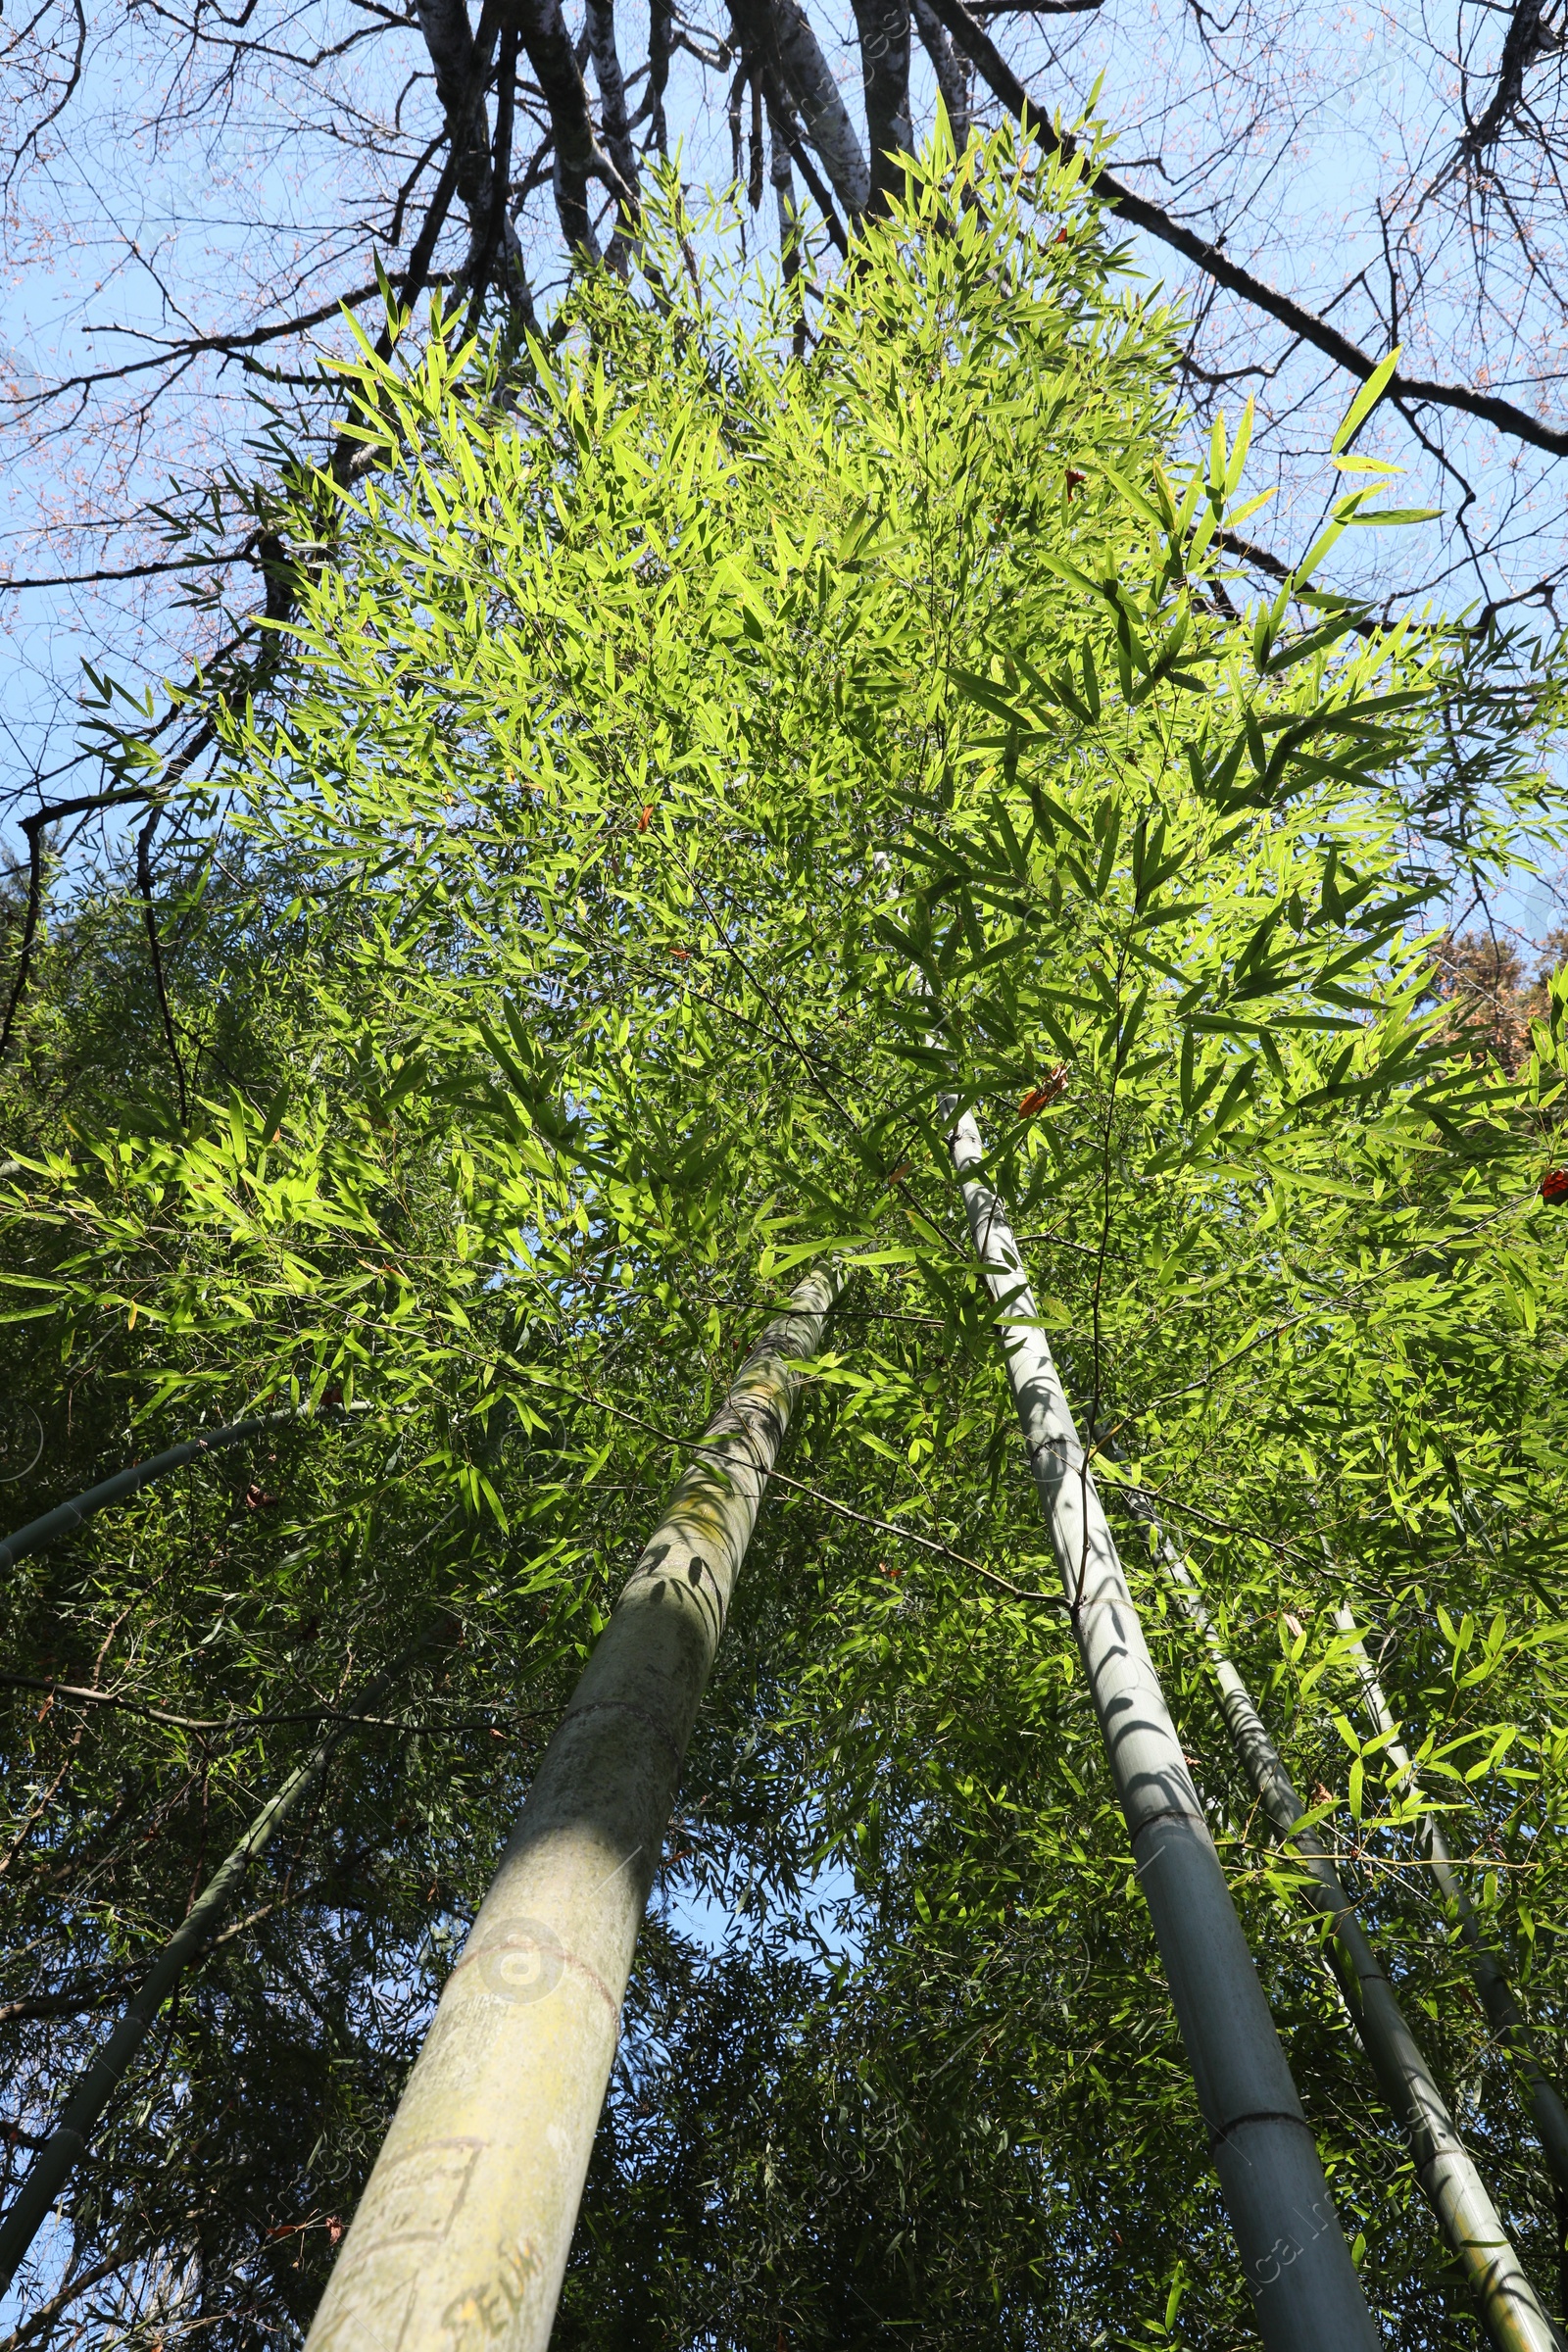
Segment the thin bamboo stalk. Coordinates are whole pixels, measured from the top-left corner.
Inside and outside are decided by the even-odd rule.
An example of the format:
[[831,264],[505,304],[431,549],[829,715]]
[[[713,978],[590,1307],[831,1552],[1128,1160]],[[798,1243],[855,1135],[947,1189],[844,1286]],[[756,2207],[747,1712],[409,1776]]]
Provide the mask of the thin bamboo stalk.
[[290,1407],[277,1412],[255,1417],[208,1432],[120,1471],[0,1540],[0,1570],[75,1529],[94,1513],[131,1496],[143,1487],[210,1451],[222,1448],[259,1435],[273,1425],[302,1417]]
[[[1568,2111],[1544,2068],[1499,1955],[1490,1942],[1454,1865],[1438,1816],[1429,1810],[1423,1817],[1423,1832],[1437,1886],[1459,1927],[1471,1975],[1491,2027],[1523,2075],[1538,2137],[1559,2188],[1568,2193]],[[1378,1731],[1386,1736],[1386,1751],[1406,1788],[1419,1789],[1420,1781],[1407,1751],[1396,1736],[1397,1728],[1349,1608],[1336,1610],[1336,1625],[1346,1638],[1367,1709]]]
[[750,1353],[620,1594],[539,1769],[494,1882],[444,1992],[308,2337],[309,2352],[461,2351],[482,2343],[542,2352],[549,2337],[611,2067],[637,1936],[662,1851],[685,1752],[765,1488],[803,1377],[798,1365],[816,1354],[844,1276],[836,1265],[811,1272]]
[[1562,2352],[1562,2337],[1526,2275],[1339,1874],[1315,1833],[1295,1829],[1305,1811],[1183,1558],[1164,1534],[1148,1495],[1129,1488],[1129,1506],[1151,1532],[1152,1545],[1179,1606],[1205,1642],[1233,1746],[1278,1838],[1292,1847],[1303,1871],[1307,1896],[1331,1930],[1330,1953],[1353,2023],[1389,2102],[1409,2140],[1418,2181],[1471,2287],[1494,2352]]
[[[69,2180],[106,2107],[185,1968],[203,1952],[233,1903],[250,1867],[279,1826],[319,1784],[332,1755],[353,1726],[345,1723],[330,1731],[254,1818],[244,1836],[201,1892],[183,1922],[166,1943],[105,2043],[87,2067],[11,2206],[0,2223],[0,2296],[6,2291],[55,2201]],[[359,1712],[372,1706],[424,1643],[423,1637],[366,1687]]]
[[949,1140],[975,1249],[993,1298],[1021,1428],[1195,2082],[1198,2098],[1268,2352],[1350,2352],[1378,2340],[1196,1790],[1177,1738],[1053,1357],[1038,1319],[1023,1259],[1002,1204],[982,1176],[984,1147],[968,1113],[956,1119]]

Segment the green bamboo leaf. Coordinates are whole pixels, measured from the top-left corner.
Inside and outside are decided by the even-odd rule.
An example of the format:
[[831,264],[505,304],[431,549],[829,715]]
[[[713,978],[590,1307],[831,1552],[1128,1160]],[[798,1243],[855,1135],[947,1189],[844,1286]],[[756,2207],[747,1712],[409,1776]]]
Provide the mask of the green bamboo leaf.
[[1362,510],[1348,519],[1352,527],[1402,527],[1441,517],[1442,509],[1400,508]]
[[1397,368],[1401,347],[1397,344],[1374,368],[1354,397],[1331,442],[1331,453],[1337,455],[1345,450],[1354,433],[1382,396]]

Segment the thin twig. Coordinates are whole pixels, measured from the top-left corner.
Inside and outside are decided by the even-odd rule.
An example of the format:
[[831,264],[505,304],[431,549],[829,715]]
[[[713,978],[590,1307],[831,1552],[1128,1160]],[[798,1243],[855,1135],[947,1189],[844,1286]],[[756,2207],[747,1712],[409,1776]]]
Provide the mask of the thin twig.
[[858,1511],[815,1488],[774,1469],[770,1477],[815,1501],[836,1514],[937,1554],[983,1577],[1013,1597],[1053,1607],[1068,1608],[1066,1596],[1019,1588],[990,1568],[935,1539]]
[[[986,1579],[1013,1597],[1053,1607],[1067,1607],[1065,1596],[1021,1589],[995,1571],[937,1540],[860,1512],[814,1488],[773,1468],[767,1477],[800,1493],[841,1516],[943,1557]],[[594,1396],[572,1391],[583,1401],[653,1436],[677,1450],[703,1453],[710,1450],[706,1438],[676,1437],[642,1417]]]
[[337,1721],[401,1731],[454,1730],[483,1728],[491,1715],[510,1715],[516,1721],[515,1713],[503,1702],[465,1722],[455,1723],[449,1718],[422,1724],[352,1712],[321,1705],[304,1709],[209,1719],[189,1718],[117,1693],[8,1672],[0,1672],[0,1686],[38,1691],[71,1700],[106,1706],[173,1728],[235,1735],[277,1725]]

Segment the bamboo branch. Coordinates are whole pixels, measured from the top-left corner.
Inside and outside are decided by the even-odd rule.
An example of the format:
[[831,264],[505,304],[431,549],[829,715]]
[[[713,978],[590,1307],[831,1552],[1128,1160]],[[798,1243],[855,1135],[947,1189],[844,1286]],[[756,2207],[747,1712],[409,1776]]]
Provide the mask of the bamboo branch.
[[302,1415],[290,1407],[222,1427],[124,1468],[0,1540],[0,1571],[72,1531],[99,1511],[127,1498],[147,1485],[206,1453],[255,1437],[277,1425],[313,1415]]
[[[1062,1596],[1020,1588],[1003,1576],[934,1538],[858,1510],[818,1489],[780,1472],[775,1466],[770,1474],[773,1481],[811,1499],[834,1514],[942,1557],[993,1583],[1011,1597],[1053,1607],[1067,1606]],[[676,1448],[687,1443],[624,1408],[617,1407],[597,1396],[585,1396],[583,1400]],[[0,1683],[15,1679],[0,1673]]]
[[190,1718],[113,1691],[0,1671],[0,1687],[41,1691],[80,1704],[92,1704],[125,1712],[172,1728],[235,1736],[286,1724],[318,1724],[326,1721],[405,1732],[478,1728],[497,1714],[518,1719],[517,1709],[503,1701],[466,1723],[412,1723],[407,1720],[345,1710],[323,1703],[310,1707],[215,1718]]
[[[403,274],[401,290],[404,313],[410,315],[428,282],[434,252],[459,182],[456,159],[450,153]],[[347,485],[359,465],[374,464],[374,448],[368,454],[360,435],[350,429],[352,416],[339,425],[328,462],[328,471],[339,485]],[[384,362],[391,357],[395,339],[393,323],[389,318],[376,337],[376,357]]]
[[989,1581],[1011,1597],[1054,1608],[1070,1606],[1063,1596],[1018,1587],[997,1572],[933,1538],[857,1510],[817,1489],[775,1470],[772,1475],[781,1484],[805,1495],[835,1514],[937,1555]]

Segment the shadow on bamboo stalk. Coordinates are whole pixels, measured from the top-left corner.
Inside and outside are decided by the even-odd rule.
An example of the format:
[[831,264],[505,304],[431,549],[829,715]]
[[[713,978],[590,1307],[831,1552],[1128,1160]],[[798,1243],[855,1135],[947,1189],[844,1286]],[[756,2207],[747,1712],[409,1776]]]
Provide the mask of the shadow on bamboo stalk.
[[548,2342],[612,2058],[638,1931],[659,1862],[684,1755],[761,1500],[808,1359],[817,1354],[845,1272],[836,1264],[810,1273],[751,1351],[622,1592],[540,1765],[514,1834],[452,1975],[348,2233],[308,2340],[308,2352],[460,2352],[494,2340],[514,2352],[542,2352]]
[[1035,1305],[1022,1256],[1002,1203],[983,1179],[984,1150],[973,1118],[950,1096],[942,1103],[974,1247],[992,1297],[1021,1428],[1169,1985],[1219,2178],[1268,2352],[1353,2352],[1378,2340],[1194,1785],[1187,1768]]

